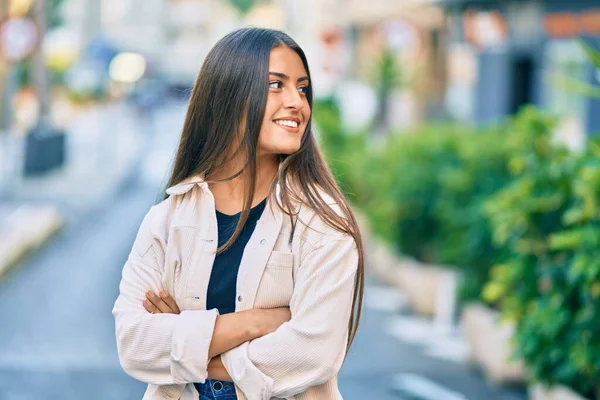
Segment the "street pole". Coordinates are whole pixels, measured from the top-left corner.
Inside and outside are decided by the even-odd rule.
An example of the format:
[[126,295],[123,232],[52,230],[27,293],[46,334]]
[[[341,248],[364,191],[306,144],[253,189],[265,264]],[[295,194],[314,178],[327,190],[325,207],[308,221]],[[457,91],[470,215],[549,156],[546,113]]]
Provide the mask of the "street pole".
[[[0,59],[0,89],[2,93],[0,96],[0,200],[5,199],[8,193],[8,189],[10,177],[9,143],[8,132],[12,121],[12,100],[14,89],[14,67],[5,59]],[[8,15],[9,0],[0,0],[0,21],[4,21]]]
[[63,165],[65,161],[65,143],[66,137],[64,131],[56,129],[52,124],[50,109],[51,97],[48,72],[44,61],[43,40],[46,30],[47,1],[43,0],[35,0],[32,10],[32,17],[39,30],[40,41],[33,55],[32,78],[35,84],[39,105],[39,115],[36,125],[27,133],[25,147],[24,176],[32,176],[44,174]]
[[39,103],[39,117],[38,124],[49,124],[50,108],[50,98],[48,76],[44,60],[43,49],[43,39],[46,29],[46,6],[47,2],[43,0],[35,0],[33,7],[33,18],[39,30],[41,39],[32,58],[33,62],[33,78],[37,91]]
[[[6,134],[11,124],[12,108],[13,85],[11,81],[13,77],[13,71],[14,69],[6,59],[2,59],[0,62],[0,88],[2,91],[0,113],[0,135]],[[9,0],[0,0],[0,21],[4,21],[8,17]]]

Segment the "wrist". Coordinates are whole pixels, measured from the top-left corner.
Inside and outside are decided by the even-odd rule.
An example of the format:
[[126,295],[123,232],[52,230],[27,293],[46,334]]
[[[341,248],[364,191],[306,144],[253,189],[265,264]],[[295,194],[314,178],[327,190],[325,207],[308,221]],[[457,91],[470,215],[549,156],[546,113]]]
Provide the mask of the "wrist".
[[264,335],[263,328],[262,324],[260,323],[262,310],[258,309],[250,309],[241,312],[244,313],[243,323],[244,327],[243,331],[245,335],[246,340],[244,341],[249,341],[260,337]]

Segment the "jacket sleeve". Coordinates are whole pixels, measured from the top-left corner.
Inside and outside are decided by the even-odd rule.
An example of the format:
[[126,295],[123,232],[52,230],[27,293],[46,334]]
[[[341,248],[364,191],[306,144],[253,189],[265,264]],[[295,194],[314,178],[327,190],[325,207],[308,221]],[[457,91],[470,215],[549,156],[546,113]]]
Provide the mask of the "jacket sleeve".
[[156,385],[179,384],[194,382],[204,382],[207,376],[208,353],[218,312],[214,310],[202,311],[182,311],[179,315],[171,314],[149,314],[142,305],[146,291],[150,289],[157,293],[163,288],[162,273],[164,266],[165,240],[158,235],[152,233],[153,219],[159,218],[155,205],[143,220],[132,249],[123,268],[118,297],[112,310],[115,320],[116,336],[119,359],[124,370],[131,376],[141,381]]
[[273,397],[285,398],[304,392],[310,387],[324,383],[337,375],[344,359],[347,346],[348,329],[358,262],[358,254],[354,240],[349,235],[314,248],[305,256],[296,273],[294,291],[290,302],[291,320],[283,324],[273,333],[243,344],[220,355],[224,365],[234,381],[250,400],[267,400]]

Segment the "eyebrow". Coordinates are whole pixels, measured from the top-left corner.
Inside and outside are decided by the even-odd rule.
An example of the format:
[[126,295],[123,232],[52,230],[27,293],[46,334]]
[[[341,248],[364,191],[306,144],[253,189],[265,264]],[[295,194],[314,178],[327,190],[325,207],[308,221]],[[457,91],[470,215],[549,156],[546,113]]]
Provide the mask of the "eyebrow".
[[[271,72],[270,70],[269,75],[274,75],[279,77],[285,80],[289,80],[290,78],[289,76],[283,73],[277,72]],[[304,76],[299,78],[298,78],[297,82],[305,81],[309,81],[309,77],[308,76]]]

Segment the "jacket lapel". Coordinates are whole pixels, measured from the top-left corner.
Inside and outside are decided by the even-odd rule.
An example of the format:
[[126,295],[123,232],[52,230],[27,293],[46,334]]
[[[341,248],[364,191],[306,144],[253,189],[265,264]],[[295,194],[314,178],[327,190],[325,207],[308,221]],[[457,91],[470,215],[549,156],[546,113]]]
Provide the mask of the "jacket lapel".
[[239,270],[237,284],[238,291],[236,301],[236,311],[252,308],[256,297],[258,288],[267,262],[279,236],[282,225],[283,216],[277,205],[272,203],[269,199],[262,216],[258,222],[254,231],[244,251]]
[[218,241],[217,234],[216,218],[214,210],[214,199],[205,182],[195,182],[189,188],[183,184],[169,189],[172,193],[186,190],[187,196],[183,198],[172,227],[172,240],[179,240],[175,247],[181,251],[181,261],[184,266],[182,280],[183,289],[178,293],[181,297],[176,300],[183,304],[185,309],[201,310],[206,309],[206,296]]

